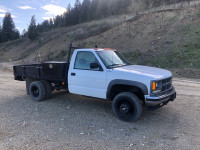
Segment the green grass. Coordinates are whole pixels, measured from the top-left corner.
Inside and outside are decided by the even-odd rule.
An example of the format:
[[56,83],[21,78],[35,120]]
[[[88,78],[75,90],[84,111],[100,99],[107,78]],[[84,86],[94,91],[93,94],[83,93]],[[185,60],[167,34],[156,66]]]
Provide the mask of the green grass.
[[165,52],[160,52],[154,53],[148,52],[144,53],[135,51],[134,52],[125,54],[125,56],[128,56],[129,60],[131,60],[134,64],[138,64],[145,65],[154,66],[164,68],[193,68],[200,69],[200,47],[198,44],[188,43],[183,46],[184,47],[178,48],[174,48],[169,51]]
[[[164,50],[159,51],[155,52],[148,51],[146,52],[141,52],[137,50],[131,51],[133,52],[125,53],[124,55],[135,64],[151,66],[157,67],[174,70],[176,68],[183,69],[187,68],[196,70],[200,70],[200,28],[192,26],[188,27],[188,25],[186,28],[182,27],[181,35],[177,34],[174,38],[172,37],[168,37],[174,40],[175,42],[170,43],[166,46],[169,46]],[[184,35],[182,31],[186,32],[184,33]]]
[[198,12],[197,11],[196,16],[200,17],[200,12]]

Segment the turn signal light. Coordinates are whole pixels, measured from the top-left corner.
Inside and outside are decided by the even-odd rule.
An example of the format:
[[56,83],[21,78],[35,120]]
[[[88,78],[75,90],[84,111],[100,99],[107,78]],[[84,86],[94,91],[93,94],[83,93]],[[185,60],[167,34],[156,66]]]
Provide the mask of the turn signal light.
[[153,82],[152,85],[152,90],[156,90],[156,82]]

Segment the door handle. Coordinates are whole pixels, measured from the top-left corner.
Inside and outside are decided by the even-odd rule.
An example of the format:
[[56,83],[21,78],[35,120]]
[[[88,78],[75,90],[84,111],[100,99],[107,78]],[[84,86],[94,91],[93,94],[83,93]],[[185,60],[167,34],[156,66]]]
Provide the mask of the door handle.
[[71,76],[76,76],[76,73],[71,73]]

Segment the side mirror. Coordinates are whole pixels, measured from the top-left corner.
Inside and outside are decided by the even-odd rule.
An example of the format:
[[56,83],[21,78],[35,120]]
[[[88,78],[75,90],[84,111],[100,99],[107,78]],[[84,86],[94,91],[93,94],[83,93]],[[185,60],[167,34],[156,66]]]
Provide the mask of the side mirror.
[[96,69],[100,67],[101,66],[97,63],[90,63],[90,68],[92,69]]

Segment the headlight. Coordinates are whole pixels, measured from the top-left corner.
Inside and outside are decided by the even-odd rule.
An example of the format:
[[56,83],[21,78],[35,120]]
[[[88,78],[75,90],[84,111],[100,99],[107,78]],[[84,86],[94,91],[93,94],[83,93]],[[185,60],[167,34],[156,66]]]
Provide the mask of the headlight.
[[162,89],[162,81],[153,81],[151,86],[152,92],[153,93],[157,93],[161,91]]

